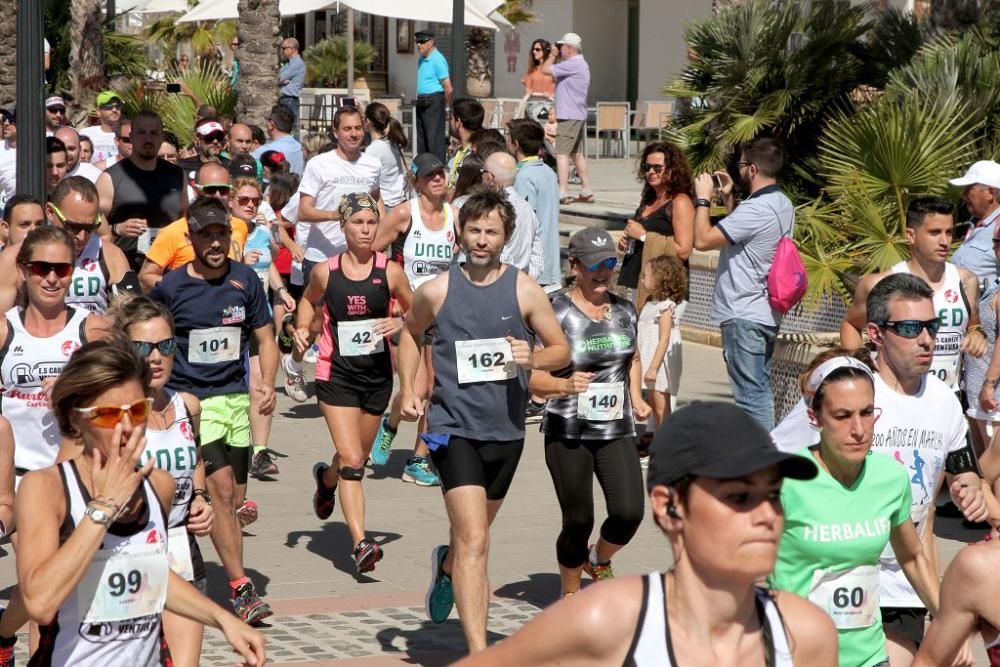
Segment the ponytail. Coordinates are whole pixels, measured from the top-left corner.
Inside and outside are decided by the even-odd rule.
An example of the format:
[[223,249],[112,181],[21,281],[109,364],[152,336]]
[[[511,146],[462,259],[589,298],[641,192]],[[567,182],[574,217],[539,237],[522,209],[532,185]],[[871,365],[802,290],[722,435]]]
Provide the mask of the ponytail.
[[398,147],[401,151],[405,150],[409,143],[409,140],[400,122],[395,118],[390,118],[388,125],[388,132],[386,137],[390,142]]

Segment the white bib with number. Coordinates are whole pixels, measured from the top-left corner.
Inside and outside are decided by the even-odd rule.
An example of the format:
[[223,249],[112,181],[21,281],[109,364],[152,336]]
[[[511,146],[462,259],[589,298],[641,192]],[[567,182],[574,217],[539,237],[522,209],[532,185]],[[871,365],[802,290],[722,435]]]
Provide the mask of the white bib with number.
[[204,329],[192,330],[189,335],[188,361],[193,364],[212,364],[235,361],[239,358],[240,351],[241,331],[239,327],[223,326]]
[[186,526],[177,526],[168,530],[168,556],[170,569],[186,581],[194,581],[194,568]]
[[580,418],[591,421],[613,421],[622,419],[624,406],[624,382],[596,383],[591,382],[584,393],[578,395],[577,408],[577,413]]
[[373,332],[373,328],[379,320],[375,319],[360,320],[337,322],[337,331],[340,356],[347,357],[369,355],[382,352],[384,348],[384,341],[382,336]]
[[513,360],[511,345],[505,338],[455,341],[458,378],[459,385],[476,382],[493,382],[509,380],[516,376],[516,365]]
[[131,545],[119,551],[98,551],[77,589],[78,603],[82,623],[105,623],[158,614],[163,611],[167,592],[168,566],[167,545],[161,542],[151,544]]
[[146,230],[137,237],[137,251],[141,254],[147,254],[153,242],[157,236],[161,228],[152,228],[147,226]]
[[809,600],[825,611],[832,619],[838,629],[851,629],[869,627],[875,623],[879,609],[879,583],[878,566],[868,565],[840,570],[818,569],[814,570]]
[[933,357],[929,372],[933,374],[947,384],[950,388],[957,389],[959,363],[961,355],[960,349],[962,342],[962,333],[939,331],[936,337]]

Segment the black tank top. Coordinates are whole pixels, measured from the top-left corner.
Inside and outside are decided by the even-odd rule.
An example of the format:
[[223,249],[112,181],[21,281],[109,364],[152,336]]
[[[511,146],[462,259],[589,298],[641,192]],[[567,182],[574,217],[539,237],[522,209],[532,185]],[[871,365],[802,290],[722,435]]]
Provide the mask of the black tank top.
[[[674,234],[672,222],[673,204],[673,198],[643,218],[642,214],[645,204],[641,204],[636,210],[634,217],[647,231],[670,236]],[[618,284],[633,289],[637,288],[641,272],[644,243],[636,238],[632,245],[632,250],[624,256],[619,274]]]
[[[388,259],[383,253],[375,253],[371,271],[363,280],[353,280],[344,274],[341,264],[342,254],[329,259],[330,273],[324,298],[324,326],[320,343],[320,354],[316,367],[316,380],[328,381],[334,376],[367,386],[380,386],[392,381],[392,369],[387,343],[374,338],[368,326],[356,327],[347,323],[381,319],[388,317],[390,293],[386,268]],[[373,346],[376,351],[368,352]]]

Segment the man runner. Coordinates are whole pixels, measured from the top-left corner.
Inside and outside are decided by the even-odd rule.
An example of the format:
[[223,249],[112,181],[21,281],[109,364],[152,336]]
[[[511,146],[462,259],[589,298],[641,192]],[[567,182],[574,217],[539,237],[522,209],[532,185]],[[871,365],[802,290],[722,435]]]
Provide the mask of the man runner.
[[[473,193],[460,212],[460,246],[468,259],[419,287],[400,339],[399,362],[403,415],[413,421],[425,411],[413,388],[425,332],[433,325],[436,332],[431,345],[435,379],[427,413],[428,432],[425,436],[440,477],[451,528],[451,543],[435,547],[432,552],[432,579],[426,606],[431,621],[443,623],[456,602],[470,653],[486,649],[487,611],[490,593],[487,576],[488,533],[507,493],[523,448],[525,407],[528,397],[528,375],[531,370],[555,370],[569,364],[569,346],[545,293],[531,277],[499,261],[515,220],[513,208],[502,194],[489,190]],[[532,339],[537,334],[545,348],[532,350]]]

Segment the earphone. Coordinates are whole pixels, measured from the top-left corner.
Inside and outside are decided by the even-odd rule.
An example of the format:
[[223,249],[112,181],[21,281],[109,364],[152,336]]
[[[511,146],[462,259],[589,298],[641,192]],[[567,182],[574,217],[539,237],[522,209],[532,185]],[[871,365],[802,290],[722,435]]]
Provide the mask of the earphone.
[[669,501],[666,512],[668,516],[675,519],[679,519],[681,518],[678,512],[674,503]]

